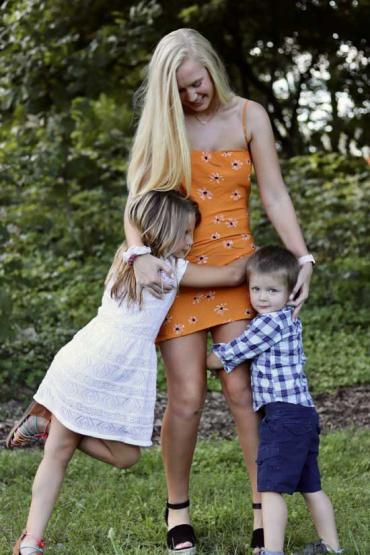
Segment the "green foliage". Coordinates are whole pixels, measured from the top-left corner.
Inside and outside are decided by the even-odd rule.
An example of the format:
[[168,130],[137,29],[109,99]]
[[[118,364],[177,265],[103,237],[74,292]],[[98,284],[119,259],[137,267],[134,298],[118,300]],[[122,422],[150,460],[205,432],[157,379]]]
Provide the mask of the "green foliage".
[[[336,68],[339,59],[347,70],[338,49],[350,32],[362,60],[363,7],[342,6],[347,30],[338,26],[338,43],[327,34],[309,32],[291,33],[302,17],[311,22],[327,9],[323,6],[307,7],[303,15],[301,4],[292,6],[291,19],[279,16],[286,10],[268,11],[259,18],[264,5],[253,1],[237,8],[237,17],[224,17],[235,11],[228,0],[206,2],[200,5],[183,0],[175,7],[166,0],[111,2],[82,0],[66,3],[59,0],[6,0],[0,6],[0,89],[0,145],[0,383],[2,395],[14,394],[17,388],[27,386],[34,389],[49,365],[55,352],[94,315],[99,302],[105,276],[116,248],[122,239],[122,213],[125,200],[124,186],[133,126],[132,99],[153,46],[164,33],[181,25],[194,26],[207,35],[224,55],[233,81],[239,89],[273,107],[274,117],[284,127],[292,114],[292,98],[278,99],[273,88],[265,84],[282,78],[290,67],[293,79],[312,81],[312,74],[293,73],[297,56],[312,46],[314,53],[326,48]],[[363,361],[368,351],[366,332],[369,321],[362,307],[369,296],[369,226],[366,208],[369,204],[369,167],[358,159],[333,155],[314,155],[293,158],[284,163],[284,172],[307,239],[319,262],[314,279],[310,303],[304,314],[310,321],[307,337],[308,353],[318,377],[317,390],[343,383],[360,382],[367,379]],[[252,221],[258,244],[273,241],[271,228],[258,203],[254,202]],[[329,350],[331,336],[348,346],[339,354],[340,368],[334,369]],[[347,76],[346,90],[355,95],[351,80],[356,79],[359,106],[363,73],[355,66]],[[315,355],[320,352],[321,371],[332,376],[332,382],[322,380]],[[341,315],[342,327],[338,330],[338,318],[323,315],[321,307],[330,307],[330,315]],[[320,329],[324,326],[326,334],[314,339],[312,328]],[[339,333],[353,334],[355,343],[345,341]],[[336,22],[341,20],[342,12],[330,9]],[[343,366],[353,368],[353,373],[344,375]],[[254,48],[260,49],[264,56],[251,53]],[[158,381],[164,387],[163,370]],[[250,8],[256,17],[250,18]]]
[[[164,550],[165,532],[163,513],[166,496],[163,469],[159,449],[144,450],[139,465],[123,471],[95,461],[78,452],[71,461],[59,499],[47,530],[48,554],[77,553],[81,555],[106,553],[132,555],[162,554]],[[237,441],[225,441],[199,442],[196,450],[191,481],[191,513],[198,538],[200,555],[245,554],[252,527],[251,498],[241,451]],[[370,444],[370,431],[347,430],[322,437],[320,459],[324,490],[328,493],[334,504],[340,539],[347,554],[367,555],[369,551],[368,529],[370,494],[369,490],[370,466],[368,455]],[[33,450],[10,452],[2,450],[0,454],[0,501],[2,508],[0,515],[0,553],[9,553],[12,543],[23,529],[30,500],[31,483],[41,456],[41,452]],[[286,540],[286,552],[290,553],[317,537],[300,495],[286,496],[289,513]]]
[[[88,102],[76,100],[71,117],[78,123],[74,128],[70,151],[76,159],[80,155],[91,161],[100,177],[97,182],[86,180],[84,174],[64,179],[62,189],[55,189],[47,169],[31,168],[19,185],[16,180],[21,173],[19,166],[7,166],[7,150],[2,154],[7,177],[0,194],[3,207],[0,214],[2,250],[0,273],[1,286],[0,307],[0,384],[4,396],[15,393],[19,387],[33,389],[37,386],[56,352],[82,326],[95,315],[102,292],[104,279],[115,251],[122,238],[121,224],[123,203],[122,187],[126,168],[124,160],[115,150],[118,142],[125,150],[127,115],[111,99],[100,97],[95,101]],[[370,315],[364,307],[369,296],[370,270],[366,255],[369,250],[370,225],[366,215],[369,202],[369,169],[361,160],[332,155],[328,156],[312,155],[289,160],[284,166],[286,179],[303,228],[318,261],[314,274],[310,299],[302,314],[305,326],[305,349],[309,360],[307,368],[313,392],[325,391],[343,385],[368,382],[370,378],[367,360],[370,353],[368,334]],[[276,242],[273,232],[255,194],[252,200],[252,226],[259,244]],[[160,364],[159,387],[165,388],[162,363]],[[218,380],[210,380],[210,389],[219,389]],[[116,141],[111,136],[112,128],[117,130]]]

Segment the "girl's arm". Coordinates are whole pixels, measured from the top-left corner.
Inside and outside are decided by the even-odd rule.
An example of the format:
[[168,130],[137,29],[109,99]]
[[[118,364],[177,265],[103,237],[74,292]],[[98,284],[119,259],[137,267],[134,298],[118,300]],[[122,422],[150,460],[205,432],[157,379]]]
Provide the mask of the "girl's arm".
[[[169,283],[163,283],[160,276],[160,271],[164,272],[171,277],[172,271],[166,263],[159,259],[147,253],[136,258],[133,265],[137,284],[143,288],[147,288],[153,296],[160,298],[174,287]],[[139,231],[137,230],[129,220],[128,213],[128,206],[132,195],[129,192],[124,214],[124,228],[126,240],[128,247],[133,246],[142,246],[143,244]]]
[[[254,102],[249,102],[247,114],[248,127],[250,134],[250,148],[262,202],[269,219],[287,248],[295,254],[297,258],[307,254],[308,252],[296,215],[292,202],[282,177],[276,151],[274,138],[269,118],[263,107]],[[312,263],[306,263],[301,268],[297,282],[292,294],[293,302],[296,308],[293,316],[297,316],[303,302],[308,297],[310,280],[312,272]]]
[[233,262],[224,266],[200,265],[188,263],[183,277],[181,280],[181,286],[197,287],[201,288],[206,287],[234,287],[244,282],[246,277],[246,263],[248,259],[248,256],[244,256]]

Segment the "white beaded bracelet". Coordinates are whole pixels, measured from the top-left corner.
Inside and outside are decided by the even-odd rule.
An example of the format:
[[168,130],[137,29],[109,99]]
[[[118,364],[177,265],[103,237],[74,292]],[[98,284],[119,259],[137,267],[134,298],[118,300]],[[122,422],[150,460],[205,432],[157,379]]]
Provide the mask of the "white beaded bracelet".
[[314,265],[316,262],[312,254],[308,254],[300,257],[298,259],[299,266],[302,266],[307,263],[310,262]]
[[133,246],[128,249],[122,253],[122,258],[124,262],[131,266],[136,258],[139,256],[152,253],[151,252],[151,248],[146,246]]

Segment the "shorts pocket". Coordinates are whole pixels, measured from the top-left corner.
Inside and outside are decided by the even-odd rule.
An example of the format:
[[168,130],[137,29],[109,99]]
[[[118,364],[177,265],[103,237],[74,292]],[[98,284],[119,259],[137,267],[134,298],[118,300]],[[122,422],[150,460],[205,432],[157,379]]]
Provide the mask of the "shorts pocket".
[[313,429],[312,423],[308,421],[308,422],[302,420],[300,421],[293,421],[291,422],[287,421],[283,422],[283,426],[284,430],[293,436],[301,436],[306,435],[311,433]]
[[257,465],[261,465],[266,462],[270,463],[274,463],[274,466],[277,466],[278,459],[279,453],[279,448],[276,446],[266,445],[259,448],[257,460]]

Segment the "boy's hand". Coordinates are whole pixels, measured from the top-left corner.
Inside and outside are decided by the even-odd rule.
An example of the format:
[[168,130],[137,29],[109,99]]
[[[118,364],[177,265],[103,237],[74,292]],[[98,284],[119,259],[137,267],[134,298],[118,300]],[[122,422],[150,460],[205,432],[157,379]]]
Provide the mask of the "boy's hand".
[[207,357],[207,368],[210,370],[219,370],[223,369],[223,365],[220,359],[212,352]]

